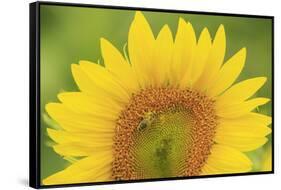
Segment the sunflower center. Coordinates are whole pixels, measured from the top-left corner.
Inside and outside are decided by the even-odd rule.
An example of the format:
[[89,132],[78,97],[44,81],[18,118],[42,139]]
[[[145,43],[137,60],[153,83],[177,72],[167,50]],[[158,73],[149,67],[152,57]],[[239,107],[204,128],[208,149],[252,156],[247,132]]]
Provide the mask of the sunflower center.
[[133,95],[131,101],[128,105],[121,113],[116,126],[116,133],[114,141],[114,157],[112,178],[119,180],[157,178],[197,175],[200,174],[202,168],[210,152],[210,148],[213,143],[214,130],[217,125],[213,107],[213,101],[200,93],[189,90],[182,90],[170,88],[159,88],[157,89],[149,89],[143,90],[137,94]]
[[132,149],[132,153],[134,159],[133,163],[137,176],[142,176],[142,178],[146,178],[169,177],[176,176],[178,171],[184,169],[185,163],[181,160],[186,157],[186,151],[190,150],[192,142],[191,136],[191,129],[194,122],[193,121],[192,117],[188,111],[174,109],[166,111],[163,113],[153,114],[149,116],[145,115],[143,120],[140,123],[133,137],[135,146]]

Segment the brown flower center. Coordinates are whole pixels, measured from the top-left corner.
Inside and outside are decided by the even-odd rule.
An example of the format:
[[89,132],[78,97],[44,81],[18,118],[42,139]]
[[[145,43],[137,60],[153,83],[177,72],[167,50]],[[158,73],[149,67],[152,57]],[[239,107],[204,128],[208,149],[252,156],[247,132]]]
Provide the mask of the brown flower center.
[[210,152],[217,122],[214,110],[214,101],[208,98],[202,94],[191,90],[182,90],[171,88],[159,88],[155,89],[148,89],[140,91],[138,94],[133,95],[129,104],[121,113],[117,121],[113,148],[114,152],[113,168],[112,177],[117,180],[126,180],[156,178],[170,177],[191,176],[200,174],[202,168]]

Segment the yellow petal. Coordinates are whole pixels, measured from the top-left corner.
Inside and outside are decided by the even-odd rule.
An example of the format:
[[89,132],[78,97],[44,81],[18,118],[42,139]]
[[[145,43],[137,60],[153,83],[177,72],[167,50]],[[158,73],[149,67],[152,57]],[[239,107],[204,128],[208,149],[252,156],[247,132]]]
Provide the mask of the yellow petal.
[[107,69],[117,77],[130,91],[132,93],[138,90],[138,84],[137,79],[133,70],[130,64],[126,61],[122,55],[109,41],[103,38],[101,38],[101,51],[104,61],[106,68]]
[[71,66],[72,74],[77,85],[81,91],[87,93],[91,94],[95,94],[97,92],[102,93],[106,95],[107,94],[97,88],[94,84],[93,86],[93,81],[85,74],[77,64],[72,64]]
[[[126,103],[126,101],[125,97],[129,96],[128,95],[128,93],[122,100],[121,96],[118,100],[117,96],[112,95],[112,93],[109,93],[94,83],[93,79],[84,71],[82,69],[79,65],[75,64],[71,64],[72,74],[74,78],[76,83],[81,91],[91,95],[94,96],[104,97],[106,99],[117,99],[119,102],[117,103],[121,103],[119,99],[121,99],[122,104]],[[103,81],[99,81],[100,83]],[[95,63],[90,63],[93,64]],[[123,99],[123,103],[122,101]],[[115,97],[112,97],[113,96]]]
[[248,172],[250,171],[252,167],[252,163],[248,157],[244,154],[237,150],[233,148],[221,145],[216,144],[212,146],[210,155],[209,156],[205,165],[202,169],[202,175],[222,174],[241,173]]
[[216,102],[217,107],[224,107],[224,106],[233,104],[241,102],[249,98],[255,94],[264,84],[266,82],[266,78],[264,77],[256,77],[258,78],[254,78],[246,80],[245,80],[236,84],[230,88],[224,93],[220,96],[218,98]]
[[111,171],[112,169],[111,167],[107,167],[109,168],[105,168],[108,170],[103,170],[102,173],[101,171],[99,175],[97,175],[96,181],[105,182],[105,181],[109,181],[113,180],[112,177]]
[[242,152],[245,152],[252,151],[264,145],[268,140],[266,137],[243,137],[227,135],[223,136],[221,135],[217,135],[215,139],[215,141],[219,143],[219,144],[226,145],[230,147],[232,147]]
[[[97,182],[98,181],[108,181],[112,180],[109,175],[104,175],[104,172],[111,174],[111,163],[113,159],[112,154],[111,152],[104,152],[100,153],[97,153],[97,154],[80,160],[71,165],[67,168],[50,176],[46,178],[42,181],[44,185],[70,184],[77,183]],[[104,176],[104,178],[101,177]]]
[[241,103],[228,106],[224,107],[220,107],[216,108],[216,114],[221,117],[228,118],[232,118],[239,117],[250,112],[257,107],[263,105],[267,103],[270,99],[266,98],[255,98]]
[[222,122],[220,119],[220,123],[217,127],[216,130],[216,135],[221,136],[227,135],[230,136],[250,137],[264,137],[269,134],[271,133],[271,129],[268,127],[264,125],[258,124],[260,125],[253,125],[250,123],[248,124],[239,122],[238,120],[236,123],[236,121],[224,119]]
[[112,148],[113,142],[109,142],[104,142],[87,144],[71,143],[66,143],[54,145],[53,148],[56,153],[63,156],[76,156],[74,157],[89,156],[95,154],[98,152],[104,151],[108,151],[112,150]]
[[262,125],[251,125],[250,123],[247,125],[242,125],[241,123],[233,121],[224,121],[226,122],[222,122],[219,126],[217,126],[215,138],[215,142],[235,148],[243,152],[248,151],[254,150],[260,147],[266,143],[268,139],[264,137],[270,133],[271,133],[271,129],[269,127]]
[[68,92],[64,93],[60,93],[58,96],[59,100],[67,107],[72,111],[76,113],[87,114],[91,114],[94,116],[105,118],[111,120],[116,120],[122,108],[112,101],[104,99],[105,100],[101,99],[97,101],[96,100],[96,99],[89,96],[84,93],[78,92]]
[[149,80],[149,75],[151,71],[152,73],[151,65],[153,64],[152,59],[154,43],[155,43],[155,39],[152,32],[149,24],[142,13],[138,11],[137,11],[135,15],[134,19],[130,27],[128,37],[128,49],[129,53],[130,61],[132,65],[135,70],[139,83],[142,87],[146,87],[151,84],[151,80]]
[[212,84],[211,85],[208,90],[208,95],[212,97],[218,95],[224,91],[233,84],[241,72],[244,66],[246,58],[246,48],[242,48],[240,51],[233,56],[223,65],[218,74],[216,77],[215,82]]
[[115,77],[103,67],[100,65],[87,61],[80,61],[79,64],[81,69],[93,82],[92,86],[94,86],[101,91],[103,91],[108,94],[111,98],[121,102],[123,103],[127,103],[131,95],[131,94],[128,93],[128,89],[125,88],[116,77]]
[[265,151],[263,156],[261,170],[264,171],[272,171],[272,147],[270,146],[268,146]]
[[257,113],[252,112],[248,114],[246,114],[243,118],[239,118],[239,120],[241,119],[248,120],[247,123],[250,119],[250,121],[259,123],[263,125],[267,125],[266,126],[271,124],[272,120],[273,119],[269,116]]
[[56,121],[64,130],[69,131],[73,131],[77,132],[79,131],[83,132],[88,131],[96,132],[109,133],[114,133],[115,125],[115,121],[108,120],[95,117],[95,119],[93,116],[84,114],[78,114],[73,112],[67,108],[62,104],[58,103],[50,103],[46,105],[46,110],[50,117]]
[[200,176],[201,175],[212,175],[216,173],[218,174],[222,174],[220,173],[218,173],[217,169],[215,169],[211,167],[207,164],[205,164],[202,168]]
[[194,30],[191,24],[192,23],[187,23],[183,20],[185,19],[180,18],[179,21],[177,33],[175,39],[174,51],[173,58],[173,62],[171,66],[171,85],[176,85],[182,80],[185,75],[187,76],[185,80],[189,83],[190,83],[190,77],[192,66],[192,58],[195,50],[196,44],[196,38]]
[[173,39],[172,34],[168,25],[165,25],[161,30],[158,35],[156,39],[153,57],[153,62],[152,69],[153,73],[151,77],[154,81],[154,85],[160,87],[163,85],[165,86],[167,84],[168,80],[168,71],[170,67],[172,60],[173,43]]
[[271,117],[266,115],[261,114],[253,112],[249,112],[251,113],[244,114],[243,116],[235,118],[221,118],[217,121],[220,123],[227,123],[233,125],[233,124],[243,126],[261,126],[259,125],[267,126],[271,124]]
[[66,143],[71,143],[84,144],[93,145],[97,143],[110,142],[112,142],[114,135],[109,133],[99,133],[79,132],[69,132],[60,130],[56,130],[49,128],[47,128],[47,132],[49,137],[57,143],[61,144]]
[[196,49],[196,50],[192,66],[192,84],[197,81],[197,80],[202,73],[206,63],[207,59],[209,55],[212,43],[211,42],[211,37],[209,32],[207,28],[204,28],[200,35]]
[[217,75],[222,64],[224,60],[225,53],[226,47],[226,40],[224,26],[220,25],[216,33],[209,55],[207,59],[207,63],[206,63],[202,73],[199,78],[198,81],[194,84],[194,88],[198,90],[203,91],[207,88],[212,84],[213,84],[214,80]]

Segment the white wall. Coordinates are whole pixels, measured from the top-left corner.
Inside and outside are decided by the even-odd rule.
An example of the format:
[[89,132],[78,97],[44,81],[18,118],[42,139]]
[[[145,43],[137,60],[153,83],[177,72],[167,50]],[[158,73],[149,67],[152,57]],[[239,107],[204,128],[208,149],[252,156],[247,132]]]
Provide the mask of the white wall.
[[[0,189],[28,189],[28,96],[28,41],[28,1],[22,0],[2,0],[0,6],[0,102]],[[281,96],[280,88],[276,87],[281,81],[281,73],[280,58],[281,15],[280,6],[278,11],[278,0],[176,0],[76,0],[68,0],[71,2],[97,4],[102,4],[144,7],[192,10],[250,14],[262,14],[275,16],[275,108],[275,131],[276,159],[275,168],[276,174],[269,175],[217,178],[176,181],[155,182],[89,187],[84,187],[80,189],[98,189],[102,190],[123,189],[123,190],[130,189],[138,190],[143,189],[164,189],[168,190],[175,189],[206,189],[227,190],[247,189],[262,190],[281,185],[280,163],[279,165],[280,155],[279,147],[281,140],[279,127],[280,119],[279,97]],[[79,189],[77,188],[67,188],[70,189]]]

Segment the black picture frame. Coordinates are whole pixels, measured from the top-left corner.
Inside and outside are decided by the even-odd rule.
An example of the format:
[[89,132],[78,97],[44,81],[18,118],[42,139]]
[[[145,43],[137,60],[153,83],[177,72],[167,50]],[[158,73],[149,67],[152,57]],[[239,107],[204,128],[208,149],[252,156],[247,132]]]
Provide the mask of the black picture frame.
[[[110,184],[130,183],[135,182],[147,182],[169,180],[175,180],[190,179],[203,178],[218,177],[251,175],[264,174],[274,174],[274,16],[253,15],[243,14],[236,14],[212,12],[191,11],[181,10],[158,9],[154,8],[130,7],[120,6],[98,5],[71,3],[49,2],[44,2],[38,1],[29,4],[29,20],[30,58],[29,95],[29,137],[29,185],[34,188],[47,188],[58,187],[81,186],[93,185]],[[128,180],[124,181],[116,181],[100,182],[86,183],[54,185],[42,185],[40,182],[40,138],[41,134],[40,127],[40,5],[51,5],[62,6],[77,7],[100,8],[107,9],[130,10],[138,10],[159,12],[180,13],[225,16],[255,18],[262,18],[271,20],[272,26],[272,61],[271,59],[272,67],[272,132],[272,171],[251,172],[232,174],[221,174],[201,176],[180,177],[176,177],[152,179]]]

